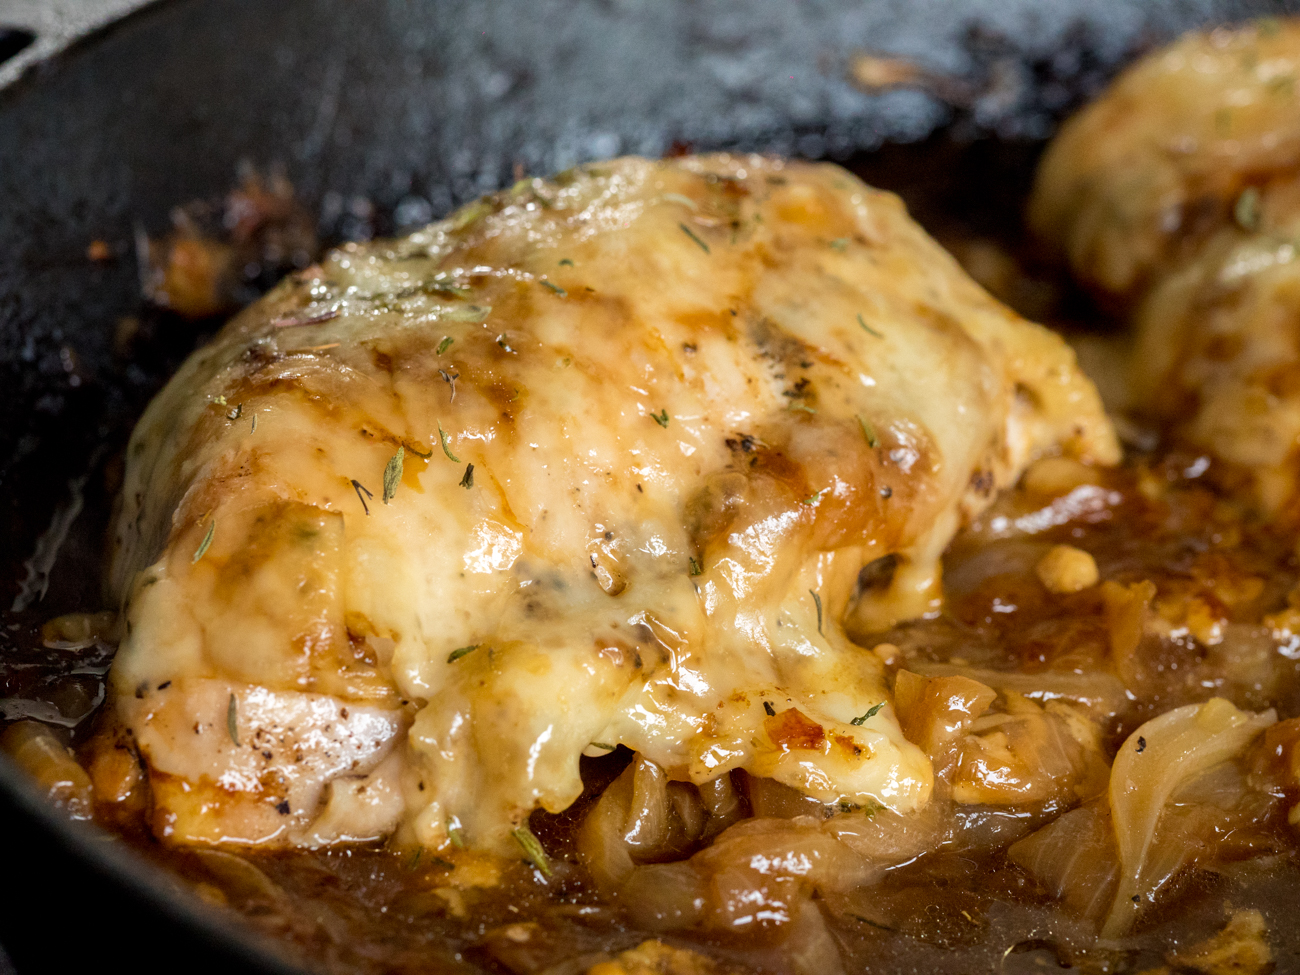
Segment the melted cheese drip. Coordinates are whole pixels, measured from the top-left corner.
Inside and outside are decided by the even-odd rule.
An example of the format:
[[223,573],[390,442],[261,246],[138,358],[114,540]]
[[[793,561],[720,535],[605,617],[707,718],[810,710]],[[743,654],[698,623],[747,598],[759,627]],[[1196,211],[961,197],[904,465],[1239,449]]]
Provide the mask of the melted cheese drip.
[[[719,156],[659,162],[627,158],[520,185],[401,240],[345,247],[246,311],[188,362],[144,416],[132,441],[112,578],[132,621],[112,673],[117,717],[135,733],[153,774],[214,782],[214,753],[188,741],[164,746],[161,696],[209,700],[214,680],[291,695],[321,695],[389,717],[404,765],[404,838],[440,848],[457,827],[470,844],[506,852],[532,809],[562,810],[581,793],[578,756],[624,745],[696,784],[741,767],[822,799],[917,809],[932,789],[930,762],[898,729],[876,655],[849,642],[840,620],[867,631],[938,607],[938,557],[960,524],[1045,450],[1111,463],[1118,451],[1095,394],[1062,341],[997,304],[908,218],[900,202],[834,167]],[[331,802],[328,828],[311,826],[323,799],[272,817],[227,815],[221,840],[281,844],[374,832],[383,800],[351,827],[345,801]],[[230,803],[283,804],[281,781],[313,781],[321,794],[338,762],[296,768],[290,749],[259,759]],[[173,839],[213,842],[211,831],[181,802],[164,808]],[[885,554],[899,558],[892,583],[858,597],[858,570]],[[374,746],[354,774],[376,766],[387,753]]]

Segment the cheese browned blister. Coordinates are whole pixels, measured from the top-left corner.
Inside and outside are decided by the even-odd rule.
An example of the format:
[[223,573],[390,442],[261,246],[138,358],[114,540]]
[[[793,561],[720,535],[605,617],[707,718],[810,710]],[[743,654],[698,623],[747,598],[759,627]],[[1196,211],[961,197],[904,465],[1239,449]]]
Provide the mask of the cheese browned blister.
[[[907,215],[900,201],[833,166],[714,155],[656,162],[633,158],[583,166],[549,181],[529,180],[400,240],[345,246],[246,310],[190,359],[146,413],[131,442],[111,580],[130,625],[111,674],[115,720],[132,734],[149,770],[156,831],[175,842],[316,845],[389,834],[436,848],[456,839],[487,850],[516,850],[511,834],[535,807],[560,811],[580,795],[579,757],[626,745],[681,779],[701,783],[740,767],[828,802],[878,803],[905,812],[926,803],[934,777],[927,757],[900,733],[877,657],[846,637],[935,611],[941,598],[938,558],[958,527],[1045,452],[1111,464],[1118,450],[1095,393],[1063,341],[990,299]],[[891,579],[860,593],[859,570],[885,555],[897,558]]]

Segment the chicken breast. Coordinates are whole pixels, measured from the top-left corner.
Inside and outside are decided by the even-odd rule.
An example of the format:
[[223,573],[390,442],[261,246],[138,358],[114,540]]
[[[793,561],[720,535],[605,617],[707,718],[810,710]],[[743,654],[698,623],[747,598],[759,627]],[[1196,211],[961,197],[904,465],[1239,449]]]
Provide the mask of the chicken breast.
[[1243,189],[1293,179],[1300,156],[1300,117],[1295,86],[1300,65],[1300,21],[1267,19],[1235,29],[1193,32],[1139,60],[1119,76],[1104,94],[1069,120],[1049,146],[1039,167],[1029,208],[1030,227],[1061,250],[1080,279],[1109,298],[1123,302],[1140,298],[1153,280],[1164,276],[1208,235],[1232,221]]
[[580,794],[579,757],[627,745],[680,779],[701,783],[741,767],[827,802],[876,802],[905,812],[925,803],[933,781],[929,759],[900,733],[877,656],[848,639],[938,609],[940,555],[957,528],[1038,455],[1059,451],[1098,464],[1117,460],[1114,433],[1064,342],[993,301],[907,216],[901,203],[833,166],[713,155],[658,162],[631,158],[580,167],[549,181],[527,180],[404,239],[344,247],[245,311],[190,360],[146,412],[131,441],[110,586],[125,605],[129,629],[111,673],[114,716],[133,735],[149,771],[158,832],[177,842],[313,845],[399,832],[401,842],[519,852],[512,834],[535,808],[562,810]]
[[1300,225],[1300,122],[1296,86],[1300,71],[1300,22],[1267,20],[1238,29],[1192,34],[1144,59],[1124,73],[1100,99],[1066,124],[1043,158],[1030,208],[1034,228],[1061,247],[1077,276],[1133,315],[1137,328],[1130,385],[1132,404],[1165,422],[1186,442],[1219,458],[1229,481],[1269,514],[1294,522],[1300,511],[1300,274],[1296,262]]

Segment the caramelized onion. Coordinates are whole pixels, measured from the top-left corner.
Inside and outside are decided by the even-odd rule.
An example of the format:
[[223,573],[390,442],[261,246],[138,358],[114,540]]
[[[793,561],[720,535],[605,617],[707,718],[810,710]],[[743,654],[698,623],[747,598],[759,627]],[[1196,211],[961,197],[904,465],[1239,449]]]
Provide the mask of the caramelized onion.
[[91,819],[93,790],[91,780],[70,752],[48,728],[36,721],[22,721],[9,726],[0,737],[0,747],[27,773],[49,801],[73,819]]
[[987,709],[998,695],[991,688],[969,678],[956,675],[928,678],[900,669],[895,686],[895,705],[903,732],[907,739],[918,745],[930,758],[938,775],[951,768],[957,757],[961,737],[975,719]]
[[1032,874],[1073,912],[1097,923],[1112,904],[1118,876],[1119,863],[1109,811],[1103,800],[1071,810],[1031,835],[1011,845],[1008,850],[1009,859]]
[[1113,764],[1109,793],[1120,865],[1119,882],[1112,906],[1102,928],[1103,937],[1116,937],[1126,932],[1136,918],[1142,902],[1153,898],[1158,882],[1168,875],[1158,869],[1162,859],[1152,845],[1162,810],[1179,786],[1218,764],[1238,756],[1261,731],[1277,722],[1273,710],[1257,714],[1240,711],[1228,701],[1217,697],[1203,704],[1180,707],[1142,724],[1122,745]]

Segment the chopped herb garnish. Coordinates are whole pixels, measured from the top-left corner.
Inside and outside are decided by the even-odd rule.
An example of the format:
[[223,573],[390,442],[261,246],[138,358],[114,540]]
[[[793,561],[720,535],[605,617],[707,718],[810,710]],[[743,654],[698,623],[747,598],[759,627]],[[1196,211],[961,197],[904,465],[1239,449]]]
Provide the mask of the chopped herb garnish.
[[455,340],[449,336],[445,336],[440,342],[437,347],[436,352],[439,355],[443,354]]
[[875,337],[879,338],[883,338],[882,334],[867,324],[864,319],[860,311],[857,315],[857,322],[863,330]]
[[252,418],[250,432],[251,433],[255,432],[257,424],[257,415],[255,414]]
[[702,574],[703,568],[702,563],[693,556],[689,556],[689,574],[692,576],[698,576]]
[[230,738],[236,747],[241,745],[238,735],[238,719],[237,700],[235,695],[231,693],[228,700],[227,715],[227,730]]
[[711,253],[710,249],[707,243],[700,238],[694,231],[684,223],[679,222],[679,226],[683,232],[703,250],[707,254]]
[[669,424],[669,416],[665,408],[658,413],[650,413],[651,418],[663,428],[667,428]]
[[451,664],[479,648],[481,644],[474,644],[457,648],[450,653],[447,659],[447,663]]
[[567,258],[559,260],[558,265],[563,266],[574,267],[575,265],[573,260]]
[[568,292],[562,287],[545,278],[540,278],[540,283],[561,297],[567,297]]
[[227,401],[224,395],[218,395],[211,401],[215,404],[221,406],[227,406]]
[[459,459],[451,452],[449,445],[449,440],[448,436],[442,427],[440,421],[438,423],[438,429],[441,445],[446,456],[454,463],[459,463]]
[[512,353],[515,351],[509,343],[504,333],[501,334],[496,337],[496,344],[504,350]]
[[823,609],[821,599],[818,593],[813,590],[809,590],[815,604],[817,617],[817,627],[819,635],[825,635],[822,633],[823,621]]
[[590,742],[589,744],[593,747],[599,748],[603,750],[613,752],[618,746],[599,742]]
[[192,564],[198,562],[207,552],[213,540],[215,529],[215,517],[210,522],[207,531],[192,558]]
[[885,702],[882,701],[869,709],[862,715],[851,720],[851,724],[855,726],[862,726],[868,720],[876,715],[884,706]]
[[803,403],[797,402],[792,402],[788,409],[791,411],[799,411],[806,412],[810,414],[816,414],[817,410]]
[[830,241],[830,247],[835,250],[843,253],[847,248],[849,242],[848,238],[841,238]]
[[821,489],[808,498],[802,500],[801,503],[806,506],[814,507],[818,506],[825,489]]
[[241,403],[237,405],[235,409],[227,413],[227,419],[233,422],[233,421],[237,420],[242,416],[243,404]]
[[395,495],[403,473],[404,448],[399,445],[397,452],[388,461],[383,474],[383,489],[382,500],[384,504],[388,504]]
[[1259,227],[1261,219],[1259,190],[1254,187],[1248,187],[1238,196],[1233,209],[1234,220],[1241,229],[1250,232],[1256,231]]
[[765,700],[763,701],[763,705],[765,712],[768,716],[775,716],[776,714],[775,708],[773,707],[771,703]]
[[460,487],[468,489],[472,488],[474,483],[474,465],[469,463],[463,476],[459,484]]
[[352,479],[351,483],[354,488],[367,516],[369,515],[369,511],[367,502],[367,498],[373,499],[373,494],[356,479]]
[[463,849],[467,846],[459,819],[456,817],[452,816],[447,818],[446,829],[449,838],[454,845],[459,848]]
[[438,371],[440,375],[448,384],[450,388],[450,402],[454,403],[456,392],[455,382],[459,375],[458,373],[450,373],[440,368]]
[[423,852],[423,847],[418,847],[415,854],[407,866],[407,870],[415,870],[419,863]]
[[468,297],[470,294],[469,290],[455,284],[451,278],[442,276],[437,276],[430,282],[428,286],[431,290],[444,294],[450,294],[456,297]]
[[869,447],[874,449],[879,446],[879,439],[873,426],[860,415],[856,415],[859,424],[865,439]]
[[693,211],[699,211],[699,205],[692,199],[681,194],[673,193],[665,193],[662,197],[663,201],[675,202],[687,207]]
[[512,831],[512,834],[522,849],[528,861],[547,878],[551,878],[553,871],[549,859],[541,843],[527,826],[521,826]]

